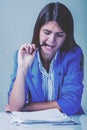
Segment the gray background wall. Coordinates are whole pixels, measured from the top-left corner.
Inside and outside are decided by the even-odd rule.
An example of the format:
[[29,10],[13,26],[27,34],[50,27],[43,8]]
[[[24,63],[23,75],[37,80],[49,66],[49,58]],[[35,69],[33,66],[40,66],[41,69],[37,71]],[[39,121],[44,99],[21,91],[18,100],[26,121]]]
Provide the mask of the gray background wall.
[[[52,0],[11,0],[0,0],[0,111],[4,111],[4,107],[7,102],[7,92],[9,87],[10,81],[10,76],[12,71],[13,65],[13,55],[16,49],[19,49],[20,45],[24,44],[25,43],[31,42],[34,24],[39,12],[42,8],[45,5],[50,2],[52,2]],[[86,99],[87,91],[87,50],[87,38],[86,34],[87,22],[86,16],[87,8],[86,10],[87,0],[59,0],[59,2],[63,2],[70,10],[72,13],[74,19],[75,33],[75,38],[77,42],[81,47],[84,53],[85,62],[85,66],[84,83],[84,91],[82,101],[82,105],[86,113],[87,113],[87,97]],[[58,0],[53,0],[55,2]]]

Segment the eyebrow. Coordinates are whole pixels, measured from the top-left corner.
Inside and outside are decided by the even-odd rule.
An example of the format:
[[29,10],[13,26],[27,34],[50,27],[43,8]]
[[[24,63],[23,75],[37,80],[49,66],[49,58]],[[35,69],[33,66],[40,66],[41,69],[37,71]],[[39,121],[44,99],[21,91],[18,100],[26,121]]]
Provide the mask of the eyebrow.
[[[43,31],[44,31],[53,32],[47,29],[43,29]],[[61,32],[55,32],[57,33],[61,33],[61,34],[66,32],[63,31],[59,31]]]
[[51,30],[45,29],[42,30],[45,31],[49,31]]

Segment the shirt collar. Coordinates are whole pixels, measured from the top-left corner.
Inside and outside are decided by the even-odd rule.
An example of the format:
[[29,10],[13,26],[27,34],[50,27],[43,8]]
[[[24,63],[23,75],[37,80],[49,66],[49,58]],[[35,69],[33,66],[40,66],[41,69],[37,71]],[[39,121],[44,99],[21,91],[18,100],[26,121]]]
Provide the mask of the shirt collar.
[[[59,50],[58,50],[55,55],[51,62],[52,64],[56,61]],[[37,51],[37,55],[38,61],[41,65],[42,63],[40,57],[39,51]]]

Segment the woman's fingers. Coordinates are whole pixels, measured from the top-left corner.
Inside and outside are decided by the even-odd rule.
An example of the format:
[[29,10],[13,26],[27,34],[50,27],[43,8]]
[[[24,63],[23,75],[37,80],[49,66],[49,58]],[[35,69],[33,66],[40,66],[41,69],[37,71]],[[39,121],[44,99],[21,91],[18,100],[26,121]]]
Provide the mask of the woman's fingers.
[[29,45],[25,44],[21,46],[19,50],[21,52],[28,52],[28,46]]
[[21,52],[25,52],[31,54],[35,51],[36,47],[35,48],[35,44],[25,44],[21,46],[20,49]]
[[28,51],[31,55],[32,54],[34,53],[36,49],[35,44],[28,44]]

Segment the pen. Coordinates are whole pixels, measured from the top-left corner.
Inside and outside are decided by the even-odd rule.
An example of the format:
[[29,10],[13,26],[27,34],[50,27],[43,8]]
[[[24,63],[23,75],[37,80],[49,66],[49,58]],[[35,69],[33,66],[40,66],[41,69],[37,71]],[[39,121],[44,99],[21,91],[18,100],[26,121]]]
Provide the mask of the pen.
[[47,43],[44,42],[43,44],[39,44],[39,47],[46,46],[47,46]]

